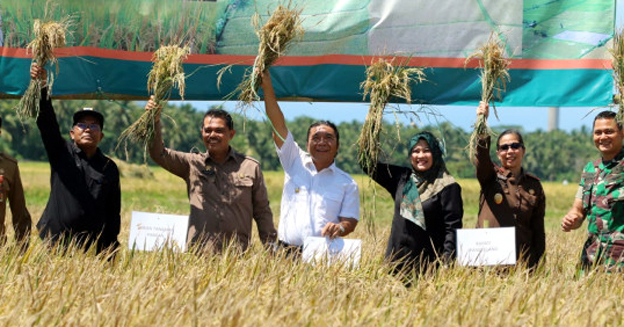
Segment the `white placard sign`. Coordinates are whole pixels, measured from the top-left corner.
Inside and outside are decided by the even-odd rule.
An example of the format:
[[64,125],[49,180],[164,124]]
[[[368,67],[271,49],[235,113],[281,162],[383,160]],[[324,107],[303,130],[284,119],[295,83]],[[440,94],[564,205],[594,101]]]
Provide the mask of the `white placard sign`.
[[516,260],[515,227],[504,227],[502,228],[491,228],[461,229],[457,230],[457,259],[459,264],[465,266],[504,265],[514,265]]
[[304,241],[302,256],[302,260],[305,262],[309,262],[314,264],[323,262],[329,265],[338,262],[343,263],[353,268],[358,268],[361,255],[361,240],[357,239],[346,239],[340,238],[330,239],[326,237],[307,237]]
[[148,251],[152,251],[160,249],[166,245],[182,252],[186,251],[186,239],[188,230],[189,216],[139,212],[133,211],[128,246],[130,250],[134,249]]

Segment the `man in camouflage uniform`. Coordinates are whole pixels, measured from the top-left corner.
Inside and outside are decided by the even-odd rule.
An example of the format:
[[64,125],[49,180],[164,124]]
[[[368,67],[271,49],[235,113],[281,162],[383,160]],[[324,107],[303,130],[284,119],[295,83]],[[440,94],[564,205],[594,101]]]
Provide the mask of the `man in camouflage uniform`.
[[581,258],[581,265],[583,269],[602,264],[607,269],[612,271],[624,269],[624,152],[622,148],[624,136],[621,123],[617,122],[615,118],[615,112],[603,111],[595,117],[593,129],[593,137],[595,145],[601,153],[601,158],[587,164],[583,171],[579,189],[572,207],[562,220],[562,229],[566,232],[579,228],[587,217],[588,224],[588,238],[583,247]]

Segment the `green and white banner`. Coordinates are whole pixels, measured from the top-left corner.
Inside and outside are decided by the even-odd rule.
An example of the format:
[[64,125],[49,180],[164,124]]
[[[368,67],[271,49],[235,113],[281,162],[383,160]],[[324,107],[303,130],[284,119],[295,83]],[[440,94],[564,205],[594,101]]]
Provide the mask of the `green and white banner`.
[[[438,0],[334,0],[314,1],[292,0],[289,6],[301,8],[306,33],[271,70],[277,94],[281,98],[310,101],[363,101],[359,85],[365,78],[365,67],[378,56],[409,58],[409,66],[426,67],[427,82],[413,87],[414,102],[429,104],[475,104],[480,98],[480,87],[476,61],[465,66],[465,59],[487,40],[492,32],[500,34],[506,46],[506,54],[511,60],[511,80],[501,104],[513,106],[598,106],[610,103],[613,91],[612,71],[607,47],[614,34],[615,0]],[[153,52],[161,45],[188,44],[193,53],[184,64],[188,74],[186,96],[188,100],[223,100],[242,80],[243,72],[253,64],[259,43],[250,19],[257,12],[264,22],[280,2],[265,0],[225,0],[201,1],[179,0],[110,0],[104,1],[56,0],[47,10],[47,19],[59,20],[70,15],[72,23],[67,47],[56,50],[61,69],[54,84],[54,96],[61,98],[92,98],[137,99],[148,97],[146,82]],[[0,97],[19,97],[28,86],[30,58],[25,46],[32,40],[33,20],[46,18],[46,0],[1,0],[0,5]],[[228,65],[234,65],[217,86],[217,71]]]

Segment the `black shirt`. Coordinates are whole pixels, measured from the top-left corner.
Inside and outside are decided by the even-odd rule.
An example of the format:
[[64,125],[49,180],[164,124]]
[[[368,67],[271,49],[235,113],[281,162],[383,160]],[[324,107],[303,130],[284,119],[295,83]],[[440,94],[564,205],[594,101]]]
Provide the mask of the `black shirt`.
[[369,170],[367,174],[388,191],[395,201],[394,206],[394,213],[391,231],[386,252],[386,258],[399,263],[396,269],[401,269],[405,263],[417,263],[421,261],[435,261],[438,257],[447,262],[454,259],[456,255],[456,230],[462,228],[463,206],[461,195],[461,187],[456,183],[449,184],[440,191],[422,202],[425,221],[426,230],[404,218],[400,214],[400,205],[404,187],[406,182],[411,176],[411,168],[404,167],[381,163],[378,163],[374,168],[374,175]]
[[103,155],[98,147],[96,154],[91,158],[87,158],[84,152],[73,143],[68,141],[62,137],[53,107],[44,88],[42,95],[37,123],[49,160],[51,168],[51,191],[47,205],[37,226],[42,239],[50,237],[53,242],[62,240],[76,242],[80,245],[89,246],[97,239],[97,253],[109,247],[116,248],[119,244],[117,238],[120,228],[121,197],[118,168],[111,159]]

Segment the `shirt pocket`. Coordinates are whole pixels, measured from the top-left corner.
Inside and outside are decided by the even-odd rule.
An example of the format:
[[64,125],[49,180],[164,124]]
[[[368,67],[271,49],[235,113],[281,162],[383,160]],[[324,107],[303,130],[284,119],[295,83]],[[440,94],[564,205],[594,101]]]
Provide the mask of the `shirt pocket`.
[[2,175],[2,177],[0,180],[0,188],[4,194],[6,194],[10,193],[11,189],[11,187],[15,182],[15,181],[11,179],[6,175]]
[[234,187],[233,188],[233,201],[248,201],[244,203],[251,203],[251,196],[252,192],[251,190],[254,184],[254,179],[250,176],[237,176],[233,182]]
[[110,183],[105,175],[93,170],[89,169],[87,173],[88,183],[89,192],[90,192],[94,199],[99,199],[104,198],[108,195],[110,188]]
[[605,179],[605,188],[608,194],[607,199],[608,202],[613,202],[624,201],[624,176],[620,174],[609,174]]
[[521,198],[521,212],[525,212],[529,215],[519,215],[518,219],[527,219],[527,221],[522,222],[527,225],[531,222],[529,220],[532,215],[536,209],[538,199],[536,195],[532,195],[525,190],[521,190],[519,194]]
[[327,190],[322,194],[320,195],[321,197],[320,205],[318,209],[321,216],[324,220],[333,222],[337,222],[341,210],[343,197],[343,193],[339,191],[333,190]]
[[303,201],[307,203],[308,193],[309,188],[308,184],[301,180],[297,178],[293,178],[284,184],[284,194],[289,201],[295,202]]
[[582,194],[581,198],[583,205],[583,207],[586,211],[590,206],[590,205],[592,189],[594,185],[595,173],[588,173],[584,172],[586,173],[582,173],[581,178],[582,184],[581,186],[582,190]]

